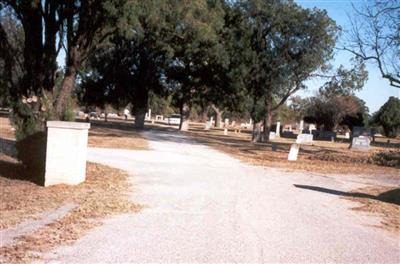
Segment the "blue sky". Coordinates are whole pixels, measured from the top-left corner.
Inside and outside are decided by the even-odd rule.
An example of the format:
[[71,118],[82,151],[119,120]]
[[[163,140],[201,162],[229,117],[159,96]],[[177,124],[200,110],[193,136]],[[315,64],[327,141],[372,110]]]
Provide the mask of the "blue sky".
[[[396,88],[390,86],[388,81],[382,79],[375,65],[371,63],[367,63],[367,69],[369,73],[369,77],[367,82],[362,90],[356,93],[356,95],[365,101],[369,109],[370,113],[377,111],[388,99],[391,96],[400,96],[400,89]],[[353,1],[347,0],[295,0],[297,3],[306,8],[311,8],[316,7],[320,9],[325,9],[330,17],[335,20],[337,24],[345,30],[350,27],[348,15],[352,13],[352,4],[359,6],[369,1],[366,0],[358,0]],[[350,67],[351,54],[345,51],[337,51],[334,62],[332,64],[336,66],[342,64],[347,67]],[[309,96],[314,94],[316,89],[321,85],[321,81],[311,81],[307,83],[309,88],[307,91],[303,91],[298,94],[301,96]]]

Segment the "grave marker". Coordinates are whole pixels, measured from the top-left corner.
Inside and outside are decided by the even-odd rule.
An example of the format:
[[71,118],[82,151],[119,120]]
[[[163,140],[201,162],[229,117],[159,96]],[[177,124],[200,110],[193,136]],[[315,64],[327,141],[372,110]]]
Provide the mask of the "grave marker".
[[296,143],[300,144],[303,143],[313,143],[313,135],[311,134],[300,134],[297,136]]
[[352,144],[351,149],[355,150],[368,151],[370,150],[370,140],[368,137],[360,136],[358,137],[354,137],[352,141]]
[[276,129],[276,133],[275,131],[276,135],[277,136],[279,137],[280,135],[280,122],[277,122]]
[[288,160],[291,161],[296,161],[297,159],[298,154],[299,150],[299,145],[295,143],[291,145],[290,151],[288,156]]
[[304,122],[302,119],[300,122],[299,129],[299,133],[302,133],[302,131],[304,127]]
[[271,140],[275,139],[276,135],[276,133],[274,132],[270,132],[269,135],[269,139]]

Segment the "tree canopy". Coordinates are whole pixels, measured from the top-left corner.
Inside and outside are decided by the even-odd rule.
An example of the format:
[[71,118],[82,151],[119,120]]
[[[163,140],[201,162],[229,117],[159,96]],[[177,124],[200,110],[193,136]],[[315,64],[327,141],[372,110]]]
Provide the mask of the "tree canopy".
[[400,99],[399,99],[395,97],[390,97],[386,103],[380,108],[376,115],[374,119],[376,119],[374,121],[382,126],[386,136],[391,137],[396,137],[399,132],[400,126]]

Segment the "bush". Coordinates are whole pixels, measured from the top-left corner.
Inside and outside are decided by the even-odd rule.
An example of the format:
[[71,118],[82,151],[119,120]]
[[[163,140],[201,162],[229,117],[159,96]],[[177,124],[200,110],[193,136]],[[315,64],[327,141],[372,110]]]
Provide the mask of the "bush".
[[380,109],[374,118],[377,123],[381,125],[382,125],[384,132],[387,137],[396,137],[400,129],[400,99],[397,98],[392,96],[389,99]]
[[373,159],[374,163],[378,165],[391,167],[400,168],[400,151],[395,150],[397,151],[392,150],[394,151],[386,151],[377,153],[373,155]]
[[33,103],[29,103],[20,101],[15,103],[11,119],[12,123],[16,130],[16,134],[17,144],[16,142],[17,157],[23,164],[24,169],[22,177],[35,183],[40,185],[44,185],[45,162],[46,156],[46,145],[45,120],[50,117],[49,113],[45,111],[38,111],[38,106]]
[[42,185],[44,184],[45,167],[47,140],[46,133],[42,132],[38,132],[28,136],[21,140],[17,141],[16,145],[17,153],[17,158],[22,161],[24,166],[25,171],[25,178],[37,184]]

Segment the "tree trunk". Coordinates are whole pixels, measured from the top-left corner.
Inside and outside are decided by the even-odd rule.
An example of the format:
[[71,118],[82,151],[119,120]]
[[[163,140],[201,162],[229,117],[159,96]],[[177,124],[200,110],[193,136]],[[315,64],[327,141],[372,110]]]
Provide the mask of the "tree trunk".
[[135,95],[134,101],[133,103],[134,107],[135,123],[135,128],[142,129],[144,128],[145,120],[145,116],[148,110],[148,106],[149,90],[146,86],[141,86]]
[[147,108],[143,107],[139,108],[136,108],[135,111],[134,116],[135,114],[135,128],[139,129],[143,129],[144,127],[145,121],[145,117],[147,110]]
[[189,123],[190,111],[190,107],[188,104],[184,103],[182,103],[180,108],[180,112],[181,118],[179,128],[180,131],[188,131],[189,129]]
[[68,55],[67,64],[67,68],[65,76],[62,82],[59,94],[57,99],[56,106],[56,112],[58,117],[62,120],[64,119],[64,113],[66,109],[69,100],[74,89],[77,71],[80,65],[80,54],[77,47],[71,47]]
[[211,106],[213,110],[214,110],[216,114],[215,127],[220,128],[222,128],[222,115],[224,111],[222,110],[221,110],[213,104]]
[[104,113],[105,117],[104,115],[105,121],[106,122],[108,122],[108,119],[107,114],[108,116],[107,106],[104,106]]
[[261,132],[262,132],[261,129],[261,122],[258,122],[253,125],[252,140],[252,142],[260,142],[261,140],[261,135],[262,137]]
[[262,141],[264,142],[268,142],[269,140],[269,135],[271,130],[272,120],[272,115],[271,106],[269,103],[266,108],[266,115],[263,122],[264,126],[263,133]]

